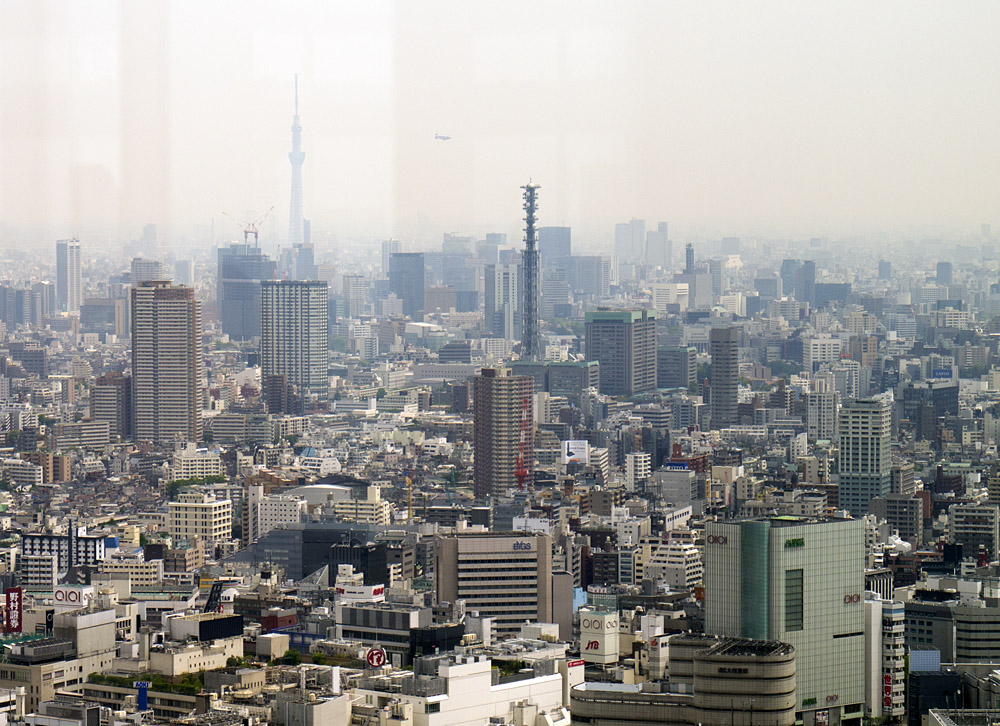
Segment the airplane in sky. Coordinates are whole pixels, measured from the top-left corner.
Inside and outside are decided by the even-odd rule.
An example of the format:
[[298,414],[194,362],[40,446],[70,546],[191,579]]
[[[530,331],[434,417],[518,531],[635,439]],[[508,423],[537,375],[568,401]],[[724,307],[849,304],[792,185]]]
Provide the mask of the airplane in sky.
[[439,140],[446,141],[451,139],[452,137],[449,135],[436,133],[434,139]]

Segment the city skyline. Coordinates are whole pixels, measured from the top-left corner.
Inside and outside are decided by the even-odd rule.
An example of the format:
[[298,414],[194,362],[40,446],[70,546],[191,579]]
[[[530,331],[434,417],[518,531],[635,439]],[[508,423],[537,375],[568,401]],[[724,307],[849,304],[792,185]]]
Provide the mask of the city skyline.
[[[674,237],[720,234],[833,235],[970,235],[992,216],[996,171],[978,161],[995,157],[999,133],[985,122],[993,103],[987,72],[999,59],[987,28],[1000,10],[986,2],[908,13],[904,4],[885,4],[875,13],[859,9],[696,7],[631,2],[615,9],[554,3],[534,11],[531,30],[521,28],[518,6],[293,4],[280,15],[265,3],[248,3],[233,27],[220,6],[161,2],[132,7],[98,3],[59,14],[55,3],[5,4],[0,28],[5,75],[0,82],[0,160],[18,172],[0,183],[4,244],[17,248],[39,235],[129,241],[145,221],[157,223],[166,244],[202,243],[213,234],[225,243],[238,232],[224,216],[277,207],[263,234],[283,243],[289,214],[288,117],[293,108],[293,77],[299,73],[309,137],[309,163],[303,166],[304,203],[317,238],[335,244],[395,237],[422,247],[448,230],[519,232],[514,188],[530,177],[546,185],[546,223],[572,225],[581,249],[609,250],[615,223],[624,218],[669,219]],[[337,42],[320,43],[315,31],[330,22]],[[516,113],[522,95],[534,106],[529,120]]]

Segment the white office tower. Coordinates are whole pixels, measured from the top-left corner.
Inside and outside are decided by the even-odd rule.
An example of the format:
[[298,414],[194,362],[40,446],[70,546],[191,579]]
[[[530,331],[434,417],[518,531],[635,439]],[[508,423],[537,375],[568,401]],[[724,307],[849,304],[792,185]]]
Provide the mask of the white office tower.
[[891,410],[887,402],[881,399],[864,399],[847,401],[840,411],[838,428],[840,447],[839,488],[839,504],[856,517],[866,514],[873,498],[884,497],[889,493],[891,485]]
[[82,286],[80,252],[80,245],[77,239],[58,241],[56,245],[56,263],[57,271],[56,288],[58,307],[62,312],[74,312],[79,311],[82,303]]
[[838,723],[861,719],[864,701],[864,654],[865,650],[864,579],[865,538],[862,520],[845,519],[811,519],[787,516],[730,523],[710,523],[706,526],[705,569],[706,632],[710,634],[779,641],[793,645],[796,653],[797,709],[802,723]]

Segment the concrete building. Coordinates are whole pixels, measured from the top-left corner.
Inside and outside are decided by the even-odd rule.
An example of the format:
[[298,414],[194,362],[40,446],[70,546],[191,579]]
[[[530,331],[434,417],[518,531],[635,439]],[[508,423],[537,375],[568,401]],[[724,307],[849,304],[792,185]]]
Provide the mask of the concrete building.
[[202,479],[224,475],[220,452],[204,449],[198,449],[194,443],[190,443],[174,451],[172,457],[168,477],[169,481],[187,480],[197,478]]
[[583,681],[583,667],[568,668],[563,660],[535,663],[529,673],[495,679],[494,663],[486,656],[444,656],[419,658],[411,671],[396,671],[362,679],[355,690],[355,713],[366,707],[383,708],[393,704],[389,723],[401,721],[417,726],[479,726],[492,723],[508,723],[514,726],[570,726],[570,716],[566,707],[570,687]]
[[42,467],[42,483],[68,482],[72,477],[70,455],[62,455],[47,451],[38,450],[20,453],[20,458]]
[[167,282],[153,281],[141,283],[132,290],[131,303],[132,341],[132,421],[135,440],[150,441],[162,445],[172,445],[178,436],[187,441],[199,441],[202,433],[202,345],[201,303],[195,299],[193,288],[173,287]]
[[888,718],[899,721],[906,712],[905,688],[906,682],[905,653],[905,612],[903,602],[882,599],[873,593],[865,593],[865,694],[866,716],[871,719]]
[[893,494],[872,499],[870,503],[870,511],[879,518],[885,520],[892,528],[898,530],[899,537],[917,547],[923,543],[923,501],[917,497]]
[[1000,544],[1000,509],[994,505],[954,504],[949,509],[949,521],[950,525],[949,538],[951,542],[961,544],[963,548],[963,556],[967,558],[975,558],[982,547],[991,561],[999,557],[998,544]]
[[571,236],[571,227],[540,227],[537,231],[537,244],[542,267],[550,267],[563,258],[570,257],[572,253]]
[[631,492],[644,492],[651,475],[651,458],[648,452],[633,452],[626,455],[626,483],[627,489]]
[[739,424],[738,407],[739,365],[738,347],[739,331],[736,327],[711,329],[710,336],[711,370],[711,396],[710,403],[711,425],[713,429],[727,428]]
[[834,440],[836,436],[838,397],[836,391],[807,393],[807,432],[810,440]]
[[391,503],[381,498],[381,486],[368,486],[363,497],[355,495],[351,498],[334,502],[333,508],[338,521],[381,526],[391,525],[393,508]]
[[234,340],[249,340],[260,336],[261,314],[261,282],[276,278],[276,263],[257,248],[245,243],[232,243],[228,248],[220,246],[218,255],[217,299],[222,332]]
[[697,348],[693,346],[674,346],[670,347],[662,347],[657,350],[657,388],[678,388],[689,389],[696,383],[697,369]]
[[75,239],[61,240],[56,243],[56,283],[57,299],[59,310],[65,312],[75,312],[81,309],[82,297],[82,287],[80,249],[79,241]]
[[90,416],[93,421],[108,422],[110,440],[128,440],[132,435],[132,378],[119,373],[107,373],[97,378],[90,391]]
[[0,479],[4,479],[14,486],[25,486],[29,487],[41,485],[44,481],[44,472],[42,467],[22,458],[5,458],[0,461]]
[[28,533],[21,534],[21,556],[51,556],[56,558],[56,564],[60,572],[64,572],[72,565],[94,565],[104,560],[106,556],[106,542],[104,536],[87,536],[83,530],[71,525],[70,534]]
[[821,365],[825,363],[833,363],[840,360],[844,342],[840,339],[827,335],[811,337],[803,342],[803,364],[810,375],[818,371]]
[[484,368],[473,380],[474,421],[473,432],[474,462],[474,492],[477,497],[499,496],[512,489],[531,485],[534,459],[534,383],[532,378],[512,375],[510,368]]
[[576,686],[570,691],[572,722],[603,726],[791,726],[796,723],[797,654],[793,647],[786,643],[683,634],[653,639],[667,644],[669,681],[638,684],[588,682]]
[[710,523],[706,526],[705,571],[706,632],[719,635],[781,641],[795,646],[797,678],[797,710],[805,723],[814,723],[818,712],[829,711],[830,723],[860,721],[864,702],[864,671],[858,667],[864,658],[864,533],[862,521],[843,519],[809,519],[785,516],[766,520],[751,520],[734,523]]
[[247,530],[244,539],[247,544],[252,543],[275,528],[288,524],[299,523],[308,510],[308,502],[302,497],[286,494],[264,494],[264,487],[259,485],[250,485],[248,489],[246,502],[247,514]]
[[884,497],[889,493],[891,478],[891,409],[884,401],[877,399],[860,399],[848,401],[840,410],[838,432],[840,445],[839,490],[840,505],[850,511],[853,516],[860,516],[867,513],[872,498]]
[[520,339],[523,325],[522,302],[522,280],[523,272],[520,264],[496,264],[486,266],[484,272],[484,321],[486,328],[498,337],[510,340]]
[[178,501],[168,502],[167,529],[171,536],[181,539],[200,539],[210,542],[218,542],[230,539],[232,535],[232,502],[228,499],[218,499],[213,495],[198,491],[190,490],[179,493]]
[[389,292],[394,294],[402,301],[403,315],[414,317],[425,309],[425,266],[423,253],[403,253],[397,252],[389,255]]
[[656,310],[619,310],[601,309],[587,312],[585,318],[585,343],[587,360],[599,361],[600,393],[613,396],[630,396],[655,389],[657,385]]
[[57,424],[55,428],[55,448],[59,450],[65,450],[75,448],[89,450],[104,449],[110,442],[110,423],[106,421],[90,421],[65,422]]
[[[516,635],[525,622],[553,623],[554,594],[551,535],[542,533],[465,533],[438,537],[435,544],[435,568],[438,603],[465,600],[467,612],[478,611],[481,617],[493,617],[496,634],[502,637]],[[559,602],[561,606],[570,607],[570,602]]]
[[662,581],[672,589],[677,591],[692,590],[702,584],[704,568],[700,549],[692,543],[679,538],[671,538],[661,543],[644,567],[643,578],[657,581]]
[[295,387],[300,399],[321,403],[327,402],[329,384],[328,315],[328,287],[325,281],[268,280],[262,283],[261,314],[261,379],[267,381],[272,376],[287,376],[287,384]]

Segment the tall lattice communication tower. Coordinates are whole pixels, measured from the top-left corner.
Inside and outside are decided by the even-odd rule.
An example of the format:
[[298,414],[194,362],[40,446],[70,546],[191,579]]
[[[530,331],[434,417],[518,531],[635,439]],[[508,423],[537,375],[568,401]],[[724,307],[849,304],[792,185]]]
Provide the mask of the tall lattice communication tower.
[[530,182],[523,187],[523,208],[525,212],[525,248],[523,252],[524,281],[523,288],[523,318],[522,357],[527,360],[539,360],[543,358],[539,331],[538,318],[539,261],[536,243],[536,225],[537,191],[540,187]]

